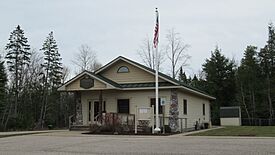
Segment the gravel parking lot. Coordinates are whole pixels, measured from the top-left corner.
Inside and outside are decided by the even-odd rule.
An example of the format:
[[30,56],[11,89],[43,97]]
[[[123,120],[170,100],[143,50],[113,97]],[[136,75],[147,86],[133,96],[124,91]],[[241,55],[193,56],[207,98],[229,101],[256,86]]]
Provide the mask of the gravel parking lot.
[[113,155],[124,155],[128,154],[133,155],[175,155],[179,154],[204,155],[208,154],[215,155],[221,154],[226,155],[251,154],[260,155],[275,154],[275,138],[254,138],[246,137],[248,138],[234,137],[198,137],[177,135],[175,136],[141,136],[99,135],[85,135],[75,132],[64,131],[64,132],[45,133],[32,135],[19,136],[0,138],[0,154],[6,155],[20,155],[24,154],[32,155],[36,154],[47,155],[69,155],[84,154],[95,155],[100,154]]

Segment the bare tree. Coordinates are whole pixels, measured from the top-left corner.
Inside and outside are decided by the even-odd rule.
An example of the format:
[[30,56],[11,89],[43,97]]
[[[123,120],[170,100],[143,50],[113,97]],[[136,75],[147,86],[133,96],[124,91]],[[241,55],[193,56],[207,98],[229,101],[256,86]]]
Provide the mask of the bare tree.
[[67,80],[70,74],[70,70],[69,67],[63,65],[62,76],[62,80],[61,81],[63,85]]
[[171,69],[172,77],[175,78],[179,71],[180,67],[184,66],[183,67],[188,65],[188,63],[187,63],[190,58],[190,57],[186,52],[186,51],[189,46],[189,45],[184,43],[178,33],[175,32],[174,29],[170,29],[172,30],[169,30],[167,36],[166,34],[167,44],[166,49],[166,53],[171,64]]
[[[153,42],[147,36],[147,38],[143,40],[142,45],[141,43],[140,48],[137,52],[137,53],[140,57],[145,65],[146,66],[152,69],[155,69],[155,64],[156,56],[155,51],[153,47]],[[160,65],[164,62],[165,58],[164,56],[165,56],[164,52],[160,51],[158,53],[158,66],[160,69]]]
[[93,71],[101,67],[102,65],[97,61],[97,57],[95,52],[92,49],[92,48],[87,45],[84,44],[80,46],[79,51],[79,52],[75,54],[75,59],[71,61],[78,67],[77,73],[84,71],[84,70]]

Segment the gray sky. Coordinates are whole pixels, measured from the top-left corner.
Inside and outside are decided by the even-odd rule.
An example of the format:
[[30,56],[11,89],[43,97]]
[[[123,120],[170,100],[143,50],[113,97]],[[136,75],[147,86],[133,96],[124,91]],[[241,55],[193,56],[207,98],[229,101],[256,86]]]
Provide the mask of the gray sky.
[[160,17],[160,46],[164,46],[166,30],[173,28],[180,33],[183,40],[191,46],[188,52],[192,57],[189,63],[188,74],[197,73],[201,66],[210,55],[212,50],[218,45],[226,56],[240,60],[244,50],[247,45],[255,45],[262,48],[267,39],[267,24],[272,21],[275,22],[275,0],[269,0],[200,0],[135,0],[72,0],[2,0],[0,3],[0,17],[1,21],[0,32],[0,47],[3,49],[7,42],[11,31],[19,24],[23,28],[31,46],[37,49],[41,48],[43,42],[50,31],[54,31],[54,35],[59,47],[59,50],[63,58],[63,63],[72,68],[71,60],[81,44],[87,44],[97,51],[97,55],[100,62],[104,64],[118,56],[122,55],[137,61],[142,62],[136,52],[145,36],[153,36],[153,32],[155,23],[154,7],[159,7]]

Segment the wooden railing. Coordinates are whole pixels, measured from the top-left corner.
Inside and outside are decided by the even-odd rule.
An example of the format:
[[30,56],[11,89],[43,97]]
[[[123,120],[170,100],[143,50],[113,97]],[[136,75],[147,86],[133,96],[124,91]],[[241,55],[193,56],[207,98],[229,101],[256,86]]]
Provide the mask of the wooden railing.
[[114,113],[103,113],[101,118],[100,116],[97,121],[101,123],[103,125],[132,125],[134,126],[135,115],[133,114]]
[[75,122],[74,118],[75,120],[75,115],[73,114],[74,115],[70,115],[69,118],[69,128],[70,130],[72,126],[73,126]]

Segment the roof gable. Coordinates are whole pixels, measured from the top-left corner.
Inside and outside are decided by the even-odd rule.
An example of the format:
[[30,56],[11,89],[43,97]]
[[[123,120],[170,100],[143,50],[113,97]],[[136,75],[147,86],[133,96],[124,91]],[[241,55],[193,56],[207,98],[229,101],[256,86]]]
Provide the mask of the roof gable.
[[[68,81],[59,88],[57,89],[60,91],[66,91],[83,90],[89,90],[104,89],[117,88],[117,84],[110,81],[109,81],[103,77],[96,75],[88,71],[83,71],[83,72],[79,74],[70,80]],[[92,85],[90,87],[89,85],[86,89],[85,86],[80,86],[82,85],[81,80],[83,80],[88,77],[93,81],[91,81],[88,83]]]
[[[92,90],[113,89],[127,90],[130,89],[154,89],[155,85],[154,84],[155,70],[154,70],[136,62],[121,56],[120,56],[115,59],[94,72],[84,71],[73,78],[61,86],[57,91],[70,91],[69,88],[73,91],[78,90]],[[209,99],[214,100],[215,98],[202,91],[191,86],[180,82],[179,81],[168,76],[160,72],[159,73],[159,83],[160,89],[172,89],[176,88],[184,90]],[[130,65],[129,72],[130,72],[136,69],[144,76],[143,80],[136,80],[141,77],[137,74],[133,77],[132,76],[133,81],[129,81],[129,76],[125,76],[127,77],[124,82],[122,77],[122,79],[115,79],[113,78],[119,74],[113,75],[107,75],[108,69],[112,69],[112,66],[121,62],[125,65]],[[98,87],[90,88],[92,89],[87,89],[79,87],[79,81],[84,75],[88,75],[92,77],[96,81],[98,82]],[[112,73],[117,72],[117,70],[120,65],[118,65],[113,69]],[[120,75],[125,74],[124,72]]]
[[[146,70],[140,68],[126,61],[122,60],[118,60],[109,66],[104,70],[97,74],[109,79],[119,84],[128,83],[140,83],[155,82],[155,78],[154,74],[151,73]],[[120,72],[121,67],[126,68],[127,68],[127,72]],[[165,82],[165,80],[161,79],[159,79],[159,82]]]
[[[164,81],[162,82],[168,82],[174,85],[174,86],[178,86],[178,87],[190,92],[213,100],[217,98],[211,96],[204,92],[198,89],[184,83],[180,82],[177,80],[167,75],[160,72],[159,73],[159,78],[163,79]],[[96,71],[95,70],[95,74],[99,74],[115,63],[121,60],[133,65],[155,76],[155,70],[152,69],[148,67],[136,62],[126,58],[122,56],[120,56],[115,59],[102,67]]]
[[[155,70],[140,64],[136,62],[121,56],[118,57],[109,63],[102,67],[96,71],[95,70],[95,74],[105,76],[103,77],[109,78],[114,81],[120,83],[137,83],[142,82],[140,83],[149,82],[154,82],[155,80]],[[112,77],[117,70],[116,69],[120,66],[125,65],[128,64],[129,64],[131,68],[129,69],[131,73],[131,69],[135,69],[135,73],[132,75],[134,79],[133,80],[135,81],[118,81],[114,80]],[[159,82],[169,82],[176,86],[180,85],[180,84],[166,77],[170,77],[168,76],[159,72]],[[112,75],[107,75],[111,73],[110,72],[111,69],[112,71]],[[124,75],[122,74],[116,74],[116,76],[119,75]],[[106,72],[109,72],[109,73],[106,74]],[[137,77],[137,76],[141,76],[142,77]],[[128,74],[123,74],[126,75]]]

